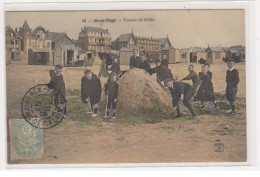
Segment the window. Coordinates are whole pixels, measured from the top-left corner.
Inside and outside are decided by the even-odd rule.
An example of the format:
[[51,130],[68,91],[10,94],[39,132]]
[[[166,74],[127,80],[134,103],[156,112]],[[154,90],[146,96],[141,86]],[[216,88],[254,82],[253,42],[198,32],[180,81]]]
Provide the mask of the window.
[[212,55],[212,54],[213,53],[209,52],[207,54],[210,59]]
[[215,55],[215,59],[220,59],[220,52],[216,52]]
[[47,42],[47,48],[50,48],[50,42]]
[[11,39],[11,44],[14,45],[16,43],[12,40]]
[[186,54],[182,54],[182,58],[186,58]]

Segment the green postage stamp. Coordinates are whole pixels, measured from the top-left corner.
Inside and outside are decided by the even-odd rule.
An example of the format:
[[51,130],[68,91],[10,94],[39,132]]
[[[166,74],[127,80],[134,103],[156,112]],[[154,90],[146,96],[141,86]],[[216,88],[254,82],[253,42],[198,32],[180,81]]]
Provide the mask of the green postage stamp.
[[43,157],[44,146],[43,141],[43,130],[41,129],[36,128],[27,123],[24,119],[12,119],[9,121],[10,127],[10,131],[11,147],[10,152],[11,156],[11,160],[33,159],[38,159]]

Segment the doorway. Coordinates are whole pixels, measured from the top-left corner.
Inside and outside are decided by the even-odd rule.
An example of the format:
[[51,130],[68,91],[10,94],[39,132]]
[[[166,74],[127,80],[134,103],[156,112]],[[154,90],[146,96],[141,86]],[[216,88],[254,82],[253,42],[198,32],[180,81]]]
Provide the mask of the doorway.
[[75,51],[69,50],[68,50],[67,53],[67,64],[68,66],[71,62],[72,60],[73,62],[74,52]]

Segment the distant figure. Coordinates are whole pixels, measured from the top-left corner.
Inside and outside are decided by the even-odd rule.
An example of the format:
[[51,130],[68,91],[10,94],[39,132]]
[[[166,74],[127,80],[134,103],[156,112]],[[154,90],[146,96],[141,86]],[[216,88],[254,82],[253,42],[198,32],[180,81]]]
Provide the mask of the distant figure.
[[212,72],[209,71],[210,64],[206,64],[202,66],[202,69],[200,73],[199,72],[199,77],[201,81],[201,83],[197,93],[196,98],[199,101],[201,101],[203,107],[205,107],[205,102],[213,102],[216,108],[217,106],[215,100],[213,84],[211,80],[212,78]]
[[118,76],[121,74],[120,65],[118,61],[118,57],[114,57],[113,60],[112,66],[111,67],[112,73],[114,73]]
[[105,84],[105,94],[107,97],[107,111],[105,117],[105,118],[109,118],[110,114],[109,111],[112,105],[113,113],[112,119],[113,118],[114,120],[116,117],[116,108],[117,100],[119,92],[119,86],[117,82],[117,75],[115,73],[111,73],[109,81]]
[[196,118],[197,116],[196,112],[194,111],[193,104],[193,99],[196,92],[194,88],[188,84],[186,83],[180,82],[176,82],[171,79],[167,78],[164,82],[165,82],[164,84],[168,87],[171,93],[172,98],[172,102],[173,108],[177,110],[177,113],[176,118],[180,118],[182,115],[180,111],[179,103],[183,102],[184,106],[186,106],[192,115],[192,118]]
[[131,56],[129,64],[131,70],[131,68],[138,68],[139,66],[140,58],[141,57],[137,56],[137,49],[133,49],[133,56]]
[[100,70],[98,76],[99,77],[103,77],[101,76],[107,77],[108,73],[107,70],[108,72],[106,63],[106,59],[104,56],[101,63]]
[[194,70],[194,66],[193,65],[189,65],[188,69],[189,73],[190,74],[181,80],[192,80],[193,86],[193,87],[196,91],[197,89],[200,84],[200,80],[197,74]]
[[169,60],[167,56],[168,55],[163,55],[161,63],[162,65],[168,68]]
[[98,105],[99,101],[100,103],[101,93],[101,83],[99,78],[89,70],[88,69],[84,71],[84,75],[81,80],[81,98],[83,102],[83,103],[87,103],[87,101],[90,101],[91,109],[92,111],[88,113],[92,113],[93,111],[92,118],[93,118],[97,117]]
[[64,98],[60,100],[64,100],[64,103],[66,103],[65,94],[65,84],[63,79],[62,70],[63,66],[61,65],[56,65],[55,68],[55,70],[50,70],[49,72],[51,79],[48,85],[49,85],[49,87],[54,89],[54,102],[55,106],[58,106],[58,111],[62,111],[61,110],[59,106],[59,97],[60,97]]
[[163,81],[168,78],[173,79],[173,74],[172,76],[171,70],[161,64],[161,60],[157,59],[155,61],[156,67],[151,69],[150,71],[150,75],[155,74],[153,73],[157,73],[157,80],[161,81],[159,82]]
[[147,72],[151,71],[150,70],[150,64],[148,60],[146,58],[145,54],[141,54],[141,59],[140,60],[139,67],[137,68],[143,69]]
[[238,84],[240,80],[239,77],[239,73],[237,69],[235,69],[234,65],[234,61],[233,59],[229,59],[227,62],[228,71],[227,69],[226,74],[226,84],[227,82],[226,89],[226,97],[229,102],[232,109],[230,113],[227,114],[229,115],[235,115],[236,113],[236,97],[238,89]]

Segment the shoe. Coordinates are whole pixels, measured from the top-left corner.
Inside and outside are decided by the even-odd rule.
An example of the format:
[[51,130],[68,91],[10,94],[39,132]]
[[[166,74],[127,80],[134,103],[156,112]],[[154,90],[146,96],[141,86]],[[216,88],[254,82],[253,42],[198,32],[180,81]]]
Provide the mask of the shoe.
[[105,115],[104,118],[109,118],[109,116],[107,115]]
[[92,114],[92,118],[96,118],[97,116],[97,114]]
[[177,118],[183,117],[182,116],[182,114],[178,114],[174,117]]
[[116,119],[116,116],[113,116],[112,119]]
[[93,113],[90,111],[85,112],[90,115],[91,114]]
[[225,114],[228,116],[236,115],[236,111],[232,111],[228,113]]

